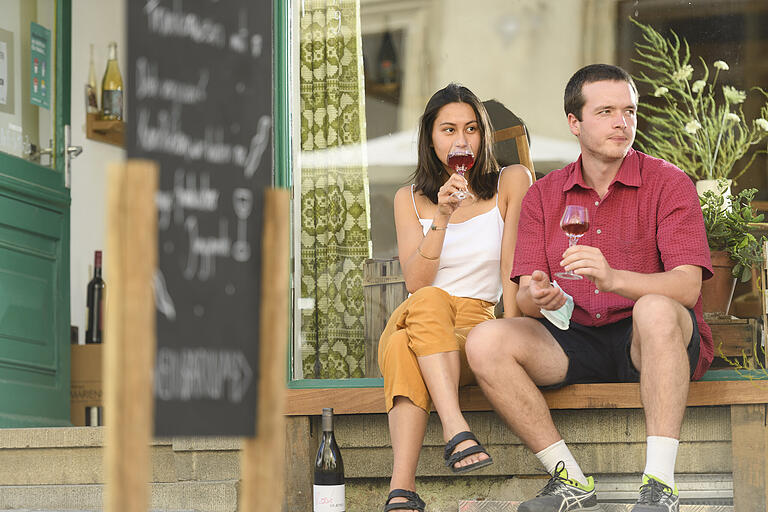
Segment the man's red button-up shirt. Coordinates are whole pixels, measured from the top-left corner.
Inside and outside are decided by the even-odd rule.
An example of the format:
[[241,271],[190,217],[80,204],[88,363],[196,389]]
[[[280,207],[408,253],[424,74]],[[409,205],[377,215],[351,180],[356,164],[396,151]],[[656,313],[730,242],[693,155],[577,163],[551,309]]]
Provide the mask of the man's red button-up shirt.
[[[581,159],[559,170],[551,172],[532,186],[523,200],[512,277],[517,282],[522,275],[530,275],[536,270],[543,270],[574,298],[575,305],[572,320],[583,325],[602,326],[631,316],[634,301],[612,293],[598,291],[594,284],[587,279],[575,281],[555,278],[554,273],[562,270],[559,262],[568,245],[567,237],[558,225],[566,204],[584,205],[589,210],[589,229],[578,243],[600,249],[611,267],[641,273],[657,273],[667,271],[681,265],[695,265],[701,267],[703,280],[712,277],[710,255],[699,200],[692,180],[673,164],[630,149],[603,199],[587,184],[582,177]],[[708,368],[713,358],[713,345],[710,327],[703,321],[701,296],[694,309],[701,337],[701,353],[694,379],[700,378]]]

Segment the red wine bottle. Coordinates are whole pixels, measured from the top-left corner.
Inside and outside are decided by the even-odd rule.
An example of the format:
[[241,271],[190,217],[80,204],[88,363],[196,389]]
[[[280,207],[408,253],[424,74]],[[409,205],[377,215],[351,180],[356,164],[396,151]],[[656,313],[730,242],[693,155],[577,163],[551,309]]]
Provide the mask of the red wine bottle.
[[322,411],[322,435],[314,466],[314,482],[313,489],[314,503],[313,512],[345,512],[345,487],[343,463],[341,454],[335,439],[333,428],[333,409],[325,407]]
[[103,310],[104,304],[105,284],[102,278],[102,251],[95,251],[94,268],[94,275],[87,287],[87,304],[88,314],[85,341],[87,344],[94,343],[102,343],[103,339]]

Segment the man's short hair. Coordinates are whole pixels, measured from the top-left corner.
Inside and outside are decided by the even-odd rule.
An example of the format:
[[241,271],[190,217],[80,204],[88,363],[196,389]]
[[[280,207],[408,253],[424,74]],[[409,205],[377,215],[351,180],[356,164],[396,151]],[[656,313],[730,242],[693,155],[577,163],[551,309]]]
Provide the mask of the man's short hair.
[[585,84],[606,80],[613,81],[623,81],[630,84],[637,96],[637,88],[631,76],[623,69],[617,66],[606,64],[592,64],[581,68],[571,77],[565,88],[564,101],[564,108],[566,116],[572,113],[580,122],[582,119],[582,112],[585,101],[582,91]]

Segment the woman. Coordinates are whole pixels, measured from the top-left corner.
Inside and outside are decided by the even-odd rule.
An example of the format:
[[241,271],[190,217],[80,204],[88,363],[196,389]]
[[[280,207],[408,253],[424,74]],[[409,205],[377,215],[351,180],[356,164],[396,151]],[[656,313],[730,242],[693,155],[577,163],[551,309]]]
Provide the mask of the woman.
[[[493,309],[503,289],[504,316],[516,316],[520,313],[515,301],[517,287],[510,279],[521,201],[532,180],[527,168],[515,164],[500,172],[492,153],[492,131],[487,113],[479,99],[465,87],[451,84],[431,96],[421,120],[419,134],[418,162],[413,185],[401,188],[395,195],[394,205],[399,257],[407,288],[411,294],[392,315],[380,339],[378,353],[380,368],[384,376],[389,426],[394,455],[393,473],[385,509],[423,511],[425,504],[415,492],[415,473],[432,402],[440,418],[446,447],[445,452],[446,465],[455,473],[464,473],[490,464],[493,460],[473,435],[459,408],[458,387],[474,382],[464,354],[466,335],[470,328],[493,317]],[[471,147],[476,159],[464,178],[448,165],[447,155],[453,146],[461,148]],[[467,190],[473,196],[460,200],[454,193]]]

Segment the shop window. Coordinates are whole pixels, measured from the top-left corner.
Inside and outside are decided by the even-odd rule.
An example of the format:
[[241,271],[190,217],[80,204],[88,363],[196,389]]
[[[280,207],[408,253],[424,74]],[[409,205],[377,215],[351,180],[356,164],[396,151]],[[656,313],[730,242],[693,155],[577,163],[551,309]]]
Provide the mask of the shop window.
[[[357,380],[379,376],[376,354],[379,333],[404,288],[399,278],[392,200],[397,189],[408,184],[416,162],[416,128],[425,104],[433,93],[453,81],[471,88],[482,100],[497,99],[525,121],[531,137],[531,151],[537,174],[556,169],[578,158],[580,148],[569,131],[562,109],[563,88],[571,74],[586,63],[605,62],[631,67],[629,48],[632,36],[626,17],[637,11],[644,21],[668,20],[680,35],[703,33],[719,23],[732,40],[713,43],[702,36],[694,51],[713,56],[742,36],[732,60],[752,72],[743,82],[766,85],[768,77],[753,75],[764,71],[757,56],[765,54],[763,7],[762,0],[723,2],[699,0],[681,5],[677,0],[533,1],[485,0],[469,9],[453,0],[292,0],[293,64],[289,70],[292,130],[292,182],[294,186],[294,286],[292,354],[290,376],[294,386],[375,385],[380,381]],[[765,166],[761,163],[748,179],[761,173],[757,185],[766,194]],[[714,11],[725,17],[706,19]]]

